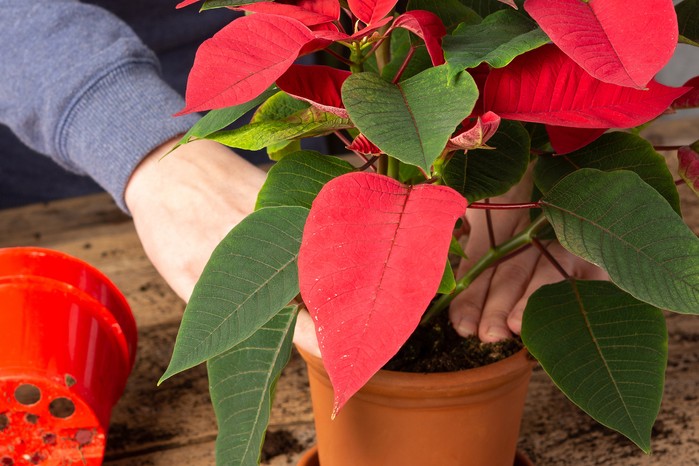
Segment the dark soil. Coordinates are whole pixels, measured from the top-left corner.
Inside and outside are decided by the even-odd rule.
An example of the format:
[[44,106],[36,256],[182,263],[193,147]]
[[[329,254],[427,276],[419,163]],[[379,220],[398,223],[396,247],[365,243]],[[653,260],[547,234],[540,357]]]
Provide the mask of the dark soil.
[[437,372],[447,372],[480,367],[503,359],[519,351],[523,346],[520,339],[510,339],[495,343],[483,343],[476,337],[462,338],[454,329],[449,320],[447,312],[443,312],[438,316],[432,319],[428,325],[419,327],[394,357],[383,368],[392,371],[432,373]]

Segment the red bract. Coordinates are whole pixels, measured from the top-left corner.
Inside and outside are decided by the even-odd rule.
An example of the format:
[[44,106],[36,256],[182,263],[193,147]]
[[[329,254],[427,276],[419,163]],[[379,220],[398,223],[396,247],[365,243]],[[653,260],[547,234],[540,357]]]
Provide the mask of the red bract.
[[698,76],[691,79],[684,84],[684,87],[688,87],[692,89],[690,91],[673,102],[672,107],[674,109],[684,109],[695,108],[699,107],[699,76]]
[[335,401],[334,413],[391,358],[414,330],[438,288],[444,269],[454,224],[466,209],[466,200],[451,188],[427,184],[408,187],[387,176],[361,172],[354,172],[334,179],[326,184],[313,203],[304,231],[298,262],[301,295],[314,321],[324,364],[334,387]]
[[293,65],[275,82],[283,91],[295,97],[310,103],[316,107],[344,118],[349,118],[343,104],[341,96],[341,87],[345,80],[351,73],[346,71],[326,66],[316,65]]
[[300,8],[333,18],[335,20],[339,19],[340,13],[340,4],[338,0],[276,0],[276,3],[283,4],[290,4],[298,6]]
[[471,127],[463,131],[450,139],[447,145],[447,150],[469,150],[481,147],[488,147],[484,145],[496,132],[499,126],[501,119],[498,115],[492,112],[489,112],[477,118],[476,123]]
[[400,27],[409,30],[424,40],[427,50],[434,65],[437,66],[445,63],[444,54],[441,45],[442,39],[446,34],[446,29],[440,18],[428,11],[414,10],[405,13],[398,17],[392,26],[392,28]]
[[307,26],[313,26],[327,23],[338,20],[334,17],[308,9],[303,6],[271,2],[261,2],[241,6],[234,9],[258,13],[263,13],[287,17],[295,19]]
[[675,99],[687,92],[690,88],[671,88],[653,81],[648,84],[648,90],[639,90],[602,82],[594,78],[552,44],[521,55],[505,68],[493,69],[487,79],[484,92],[484,108],[508,119],[582,128],[630,128],[644,123],[663,113]]
[[199,2],[201,0],[185,0],[176,5],[176,8],[183,8],[192,4]]
[[314,39],[313,33],[299,21],[289,18],[259,13],[237,19],[202,44],[197,52],[194,64],[188,80],[186,95],[186,106],[179,114],[220,108],[237,105],[253,99],[275,82],[291,65],[298,56],[303,47]]
[[393,8],[397,2],[397,0],[348,0],[348,4],[351,11],[358,19],[366,24],[372,24],[384,18]]
[[346,147],[347,149],[361,154],[368,155],[379,155],[383,152],[367,138],[363,134],[359,134],[352,142],[349,146]]
[[557,155],[563,155],[579,149],[594,141],[607,131],[607,128],[578,128],[550,125],[546,125],[546,129],[552,146]]
[[557,46],[589,73],[601,81],[634,88],[643,89],[652,78],[670,59],[676,47],[678,38],[678,24],[672,0],[635,0],[631,2],[615,0],[596,0],[592,1],[570,0],[526,0],[524,7]]

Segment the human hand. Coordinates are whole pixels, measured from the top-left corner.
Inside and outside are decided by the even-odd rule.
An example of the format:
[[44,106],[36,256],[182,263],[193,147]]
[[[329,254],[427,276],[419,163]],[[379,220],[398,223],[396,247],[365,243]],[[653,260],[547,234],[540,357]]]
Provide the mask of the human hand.
[[212,141],[204,140],[195,141],[182,146],[166,157],[162,158],[180,138],[176,138],[163,144],[148,155],[132,174],[125,192],[125,201],[132,215],[139,238],[148,257],[161,275],[181,298],[187,301],[211,253],[232,227],[253,211],[257,195],[265,179],[265,172],[249,163],[224,146]]
[[[477,335],[482,342],[494,342],[508,338],[521,332],[522,315],[529,296],[541,286],[563,280],[565,276],[536,248],[530,247],[524,251],[486,270],[452,301],[449,311],[452,324],[458,333],[463,336]],[[461,262],[457,276],[462,276],[491,246],[488,232],[486,211],[479,209],[467,209],[466,219],[471,229],[465,251],[468,259]],[[606,272],[568,252],[557,241],[543,243],[549,253],[568,275],[580,279],[603,280],[608,279]],[[529,209],[490,210],[496,245],[526,228],[530,222]],[[527,202],[531,197],[531,181],[529,176],[503,196],[491,199],[492,203],[504,203]]]

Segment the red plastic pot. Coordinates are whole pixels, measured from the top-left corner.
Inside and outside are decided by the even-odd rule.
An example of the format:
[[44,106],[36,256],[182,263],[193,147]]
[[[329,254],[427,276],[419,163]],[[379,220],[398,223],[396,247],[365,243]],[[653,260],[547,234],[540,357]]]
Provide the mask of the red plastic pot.
[[135,359],[137,339],[136,325],[127,302],[113,283],[101,272],[84,262],[60,252],[37,248],[0,248],[0,339],[2,346],[0,353],[0,465],[100,465],[102,461],[112,407],[121,396]]

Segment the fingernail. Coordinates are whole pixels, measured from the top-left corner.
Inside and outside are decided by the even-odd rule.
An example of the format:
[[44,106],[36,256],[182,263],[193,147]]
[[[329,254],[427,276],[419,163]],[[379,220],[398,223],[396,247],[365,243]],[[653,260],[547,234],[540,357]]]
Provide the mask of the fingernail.
[[475,323],[469,321],[469,320],[462,318],[454,327],[456,331],[459,335],[463,337],[467,337],[475,335],[477,330]]
[[495,342],[507,339],[511,336],[509,331],[502,327],[495,326],[489,327],[485,333],[486,339],[489,342]]

